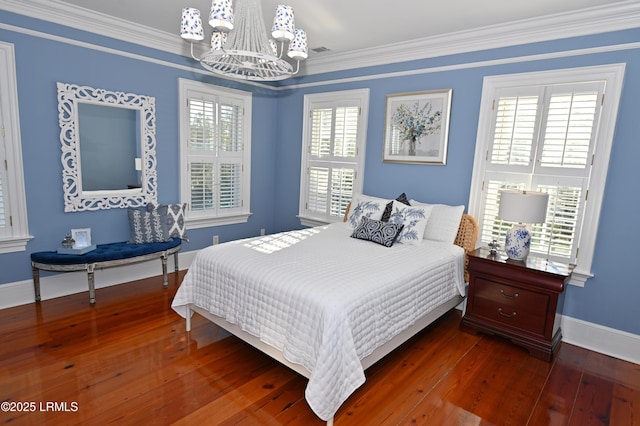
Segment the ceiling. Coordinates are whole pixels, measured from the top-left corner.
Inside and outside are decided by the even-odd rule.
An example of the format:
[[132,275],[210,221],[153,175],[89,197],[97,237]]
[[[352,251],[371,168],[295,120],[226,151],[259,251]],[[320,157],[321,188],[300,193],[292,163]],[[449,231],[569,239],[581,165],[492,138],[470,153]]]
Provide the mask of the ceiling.
[[[260,0],[266,28],[270,29],[277,4],[287,3],[294,8],[296,25],[307,32],[310,49],[322,47],[330,49],[324,53],[309,52],[311,56],[350,52],[388,44],[458,32],[561,13],[565,13],[592,7],[619,3],[621,0],[449,0],[445,1],[407,0]],[[179,31],[181,8],[188,6],[200,9],[202,16],[207,18],[212,0],[60,0],[60,1],[177,35]]]

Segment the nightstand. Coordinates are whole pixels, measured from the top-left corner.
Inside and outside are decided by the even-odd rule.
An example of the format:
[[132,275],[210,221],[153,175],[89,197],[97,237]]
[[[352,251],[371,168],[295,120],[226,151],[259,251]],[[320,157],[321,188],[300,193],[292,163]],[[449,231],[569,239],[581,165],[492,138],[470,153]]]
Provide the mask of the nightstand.
[[552,360],[561,342],[560,316],[563,307],[565,286],[569,279],[572,269],[570,265],[550,261],[530,255],[525,262],[512,261],[502,252],[492,256],[488,248],[480,248],[469,254],[469,284],[466,310],[461,324],[462,330],[494,334],[508,338],[514,343],[528,349],[531,355],[548,361]]

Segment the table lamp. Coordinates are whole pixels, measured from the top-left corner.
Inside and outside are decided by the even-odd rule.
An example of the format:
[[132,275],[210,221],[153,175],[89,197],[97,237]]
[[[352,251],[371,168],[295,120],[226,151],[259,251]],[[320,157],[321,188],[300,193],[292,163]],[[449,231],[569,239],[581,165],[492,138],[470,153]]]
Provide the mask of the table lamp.
[[500,202],[498,215],[501,220],[516,222],[506,235],[505,246],[505,252],[510,259],[520,261],[524,261],[530,252],[531,234],[524,224],[539,223],[544,223],[546,219],[546,214],[549,196],[547,193],[530,191],[510,190],[500,191]]

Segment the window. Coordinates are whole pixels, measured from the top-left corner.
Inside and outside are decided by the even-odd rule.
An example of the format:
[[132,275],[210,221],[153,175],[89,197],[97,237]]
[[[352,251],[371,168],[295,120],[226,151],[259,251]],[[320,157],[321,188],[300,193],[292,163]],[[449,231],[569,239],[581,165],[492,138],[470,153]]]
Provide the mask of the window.
[[181,201],[188,204],[186,219],[190,227],[194,228],[226,224],[246,222],[249,215],[250,187],[251,106],[251,93],[219,87],[181,79],[179,83],[180,87],[181,115],[180,119],[181,141]]
[[344,214],[354,192],[361,192],[368,109],[368,89],[308,95],[304,98],[303,147],[302,155],[300,201],[299,215],[303,225],[313,226],[342,220]]
[[0,253],[24,251],[27,243],[30,239],[27,222],[26,197],[25,193],[23,167],[19,126],[17,86],[13,45],[0,42],[0,184]]
[[581,285],[592,275],[590,271],[595,243],[596,232],[622,82],[624,66],[616,65],[518,75],[487,77],[484,82],[470,202],[470,211],[478,220],[480,227],[480,241],[485,244],[494,239],[503,245],[506,233],[513,223],[500,220],[498,213],[501,191],[507,189],[534,190],[549,193],[549,205],[545,223],[531,225],[532,233],[531,252],[549,259],[577,265],[571,283]]

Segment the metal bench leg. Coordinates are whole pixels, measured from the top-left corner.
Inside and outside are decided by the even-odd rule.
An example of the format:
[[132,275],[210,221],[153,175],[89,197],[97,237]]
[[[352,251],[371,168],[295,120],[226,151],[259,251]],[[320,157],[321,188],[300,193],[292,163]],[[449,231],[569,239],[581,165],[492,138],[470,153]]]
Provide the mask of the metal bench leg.
[[95,294],[94,270],[94,264],[89,264],[87,266],[88,282],[89,290],[90,304],[94,306],[96,301]]
[[35,302],[40,304],[41,300],[40,286],[39,273],[39,269],[36,267],[32,265],[32,273],[34,286],[35,298]]
[[174,255],[174,260],[175,272],[178,273],[179,271],[178,254],[178,252],[175,252]]
[[161,257],[162,266],[163,280],[163,288],[168,288],[167,264],[167,253],[165,252],[164,251]]

